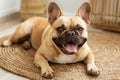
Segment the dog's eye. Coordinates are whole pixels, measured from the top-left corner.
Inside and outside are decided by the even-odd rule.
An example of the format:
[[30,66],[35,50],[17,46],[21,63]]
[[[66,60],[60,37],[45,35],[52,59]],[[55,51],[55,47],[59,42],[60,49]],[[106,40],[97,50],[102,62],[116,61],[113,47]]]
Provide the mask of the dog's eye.
[[77,30],[81,32],[85,29],[84,28],[77,24],[75,28],[73,29],[76,30]]
[[85,30],[81,27],[76,27],[75,30],[81,31]]
[[79,31],[83,31],[83,28],[81,27],[78,28]]
[[65,28],[63,24],[62,26],[61,26],[57,28],[56,27],[57,32],[61,33],[62,32],[66,29]]

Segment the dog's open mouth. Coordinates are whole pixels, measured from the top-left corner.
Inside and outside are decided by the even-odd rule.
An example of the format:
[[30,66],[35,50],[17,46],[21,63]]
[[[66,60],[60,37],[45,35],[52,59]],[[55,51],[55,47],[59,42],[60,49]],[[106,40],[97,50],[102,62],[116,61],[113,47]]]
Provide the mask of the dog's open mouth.
[[71,42],[70,42],[68,43],[67,43],[63,45],[62,44],[63,48],[62,49],[65,53],[70,54],[76,53],[78,49],[78,45],[75,44]]
[[60,47],[58,48],[64,53],[68,55],[73,55],[73,54],[78,52],[79,48],[83,46],[82,45],[86,42],[86,39],[81,38],[83,39],[79,39],[81,40],[77,42],[69,41],[70,42],[65,41],[61,43],[61,41],[59,39],[55,38],[53,38],[54,43],[58,46],[56,47]]

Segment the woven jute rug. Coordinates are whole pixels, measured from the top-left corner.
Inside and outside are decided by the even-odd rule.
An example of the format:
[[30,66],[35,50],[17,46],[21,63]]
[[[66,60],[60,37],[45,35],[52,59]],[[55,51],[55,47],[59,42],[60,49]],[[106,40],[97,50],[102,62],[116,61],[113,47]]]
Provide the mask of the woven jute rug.
[[[51,66],[55,72],[55,78],[51,79],[54,80],[120,80],[120,34],[118,33],[114,33],[105,31],[99,32],[97,32],[93,31],[89,32],[89,38],[88,42],[93,51],[95,56],[95,60],[96,64],[99,68],[101,72],[101,73],[98,77],[90,76],[86,74],[86,65],[82,63],[68,64],[54,64],[50,63]],[[32,48],[28,50],[26,50],[22,49],[21,45],[16,44],[9,47],[0,47],[0,67],[4,68],[4,69],[14,73],[28,78],[34,80],[45,80],[45,79],[41,77],[40,68],[38,68],[34,65],[33,60],[35,52]],[[0,43],[6,39],[9,37],[4,37],[0,39]]]

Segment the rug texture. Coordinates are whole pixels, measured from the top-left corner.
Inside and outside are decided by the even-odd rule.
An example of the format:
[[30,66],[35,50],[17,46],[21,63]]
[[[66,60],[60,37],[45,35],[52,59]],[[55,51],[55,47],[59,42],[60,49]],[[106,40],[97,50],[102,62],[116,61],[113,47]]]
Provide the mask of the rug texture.
[[[86,65],[82,63],[68,64],[54,64],[50,63],[50,64],[53,69],[55,73],[55,78],[51,79],[54,80],[120,80],[120,34],[118,33],[107,32],[107,31],[98,32],[92,31],[94,32],[89,32],[89,38],[88,43],[91,48],[92,48],[93,52],[94,52],[96,65],[97,65],[101,72],[101,73],[98,77],[90,76],[86,74]],[[33,60],[35,52],[32,48],[28,50],[26,50],[22,49],[21,45],[15,44],[10,47],[0,47],[0,67],[4,68],[4,69],[19,75],[22,76],[26,77],[33,80],[47,80],[41,77],[40,68],[38,68],[34,65]],[[0,39],[0,44],[6,39],[9,37],[4,37]]]

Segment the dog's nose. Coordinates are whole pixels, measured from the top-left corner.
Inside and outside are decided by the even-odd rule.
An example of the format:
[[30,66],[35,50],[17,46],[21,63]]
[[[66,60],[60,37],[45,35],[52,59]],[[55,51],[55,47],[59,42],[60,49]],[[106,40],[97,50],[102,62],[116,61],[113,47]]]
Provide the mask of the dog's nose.
[[69,32],[68,30],[66,34],[68,35],[72,35],[70,36],[75,35],[75,31],[71,30],[69,30]]

